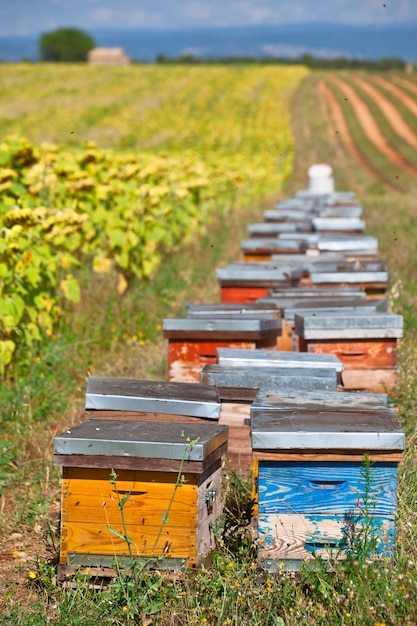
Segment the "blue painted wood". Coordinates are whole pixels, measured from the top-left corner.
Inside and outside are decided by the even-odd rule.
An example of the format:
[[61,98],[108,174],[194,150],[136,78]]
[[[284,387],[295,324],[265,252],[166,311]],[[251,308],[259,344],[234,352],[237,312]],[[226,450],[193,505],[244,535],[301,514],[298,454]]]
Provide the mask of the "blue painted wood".
[[[364,508],[365,480],[363,473],[363,464],[358,462],[289,462],[259,461],[258,489],[259,513],[322,513],[343,514],[347,511],[358,513]],[[397,463],[373,463],[371,468],[370,500],[372,505],[371,514],[393,515],[397,507]]]
[[322,514],[260,514],[258,520],[258,527],[259,547],[258,556],[260,561],[267,558],[272,559],[297,559],[308,560],[315,556],[326,559],[332,556],[342,558],[355,549],[355,541],[360,543],[365,523],[368,527],[368,539],[376,540],[371,550],[374,556],[392,556],[395,550],[396,528],[394,515],[384,516],[376,515],[366,520],[362,513],[355,514],[348,512],[344,515]]

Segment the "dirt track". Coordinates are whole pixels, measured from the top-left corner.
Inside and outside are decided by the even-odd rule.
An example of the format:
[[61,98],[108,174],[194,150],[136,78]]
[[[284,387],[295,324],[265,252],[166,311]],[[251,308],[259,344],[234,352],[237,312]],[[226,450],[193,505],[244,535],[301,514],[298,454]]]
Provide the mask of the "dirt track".
[[413,147],[417,149],[417,135],[411,127],[406,123],[394,104],[393,104],[376,88],[370,83],[359,77],[354,77],[355,83],[367,93],[377,105],[383,113],[396,133],[403,139]]
[[[384,88],[391,93],[414,114],[417,116],[417,102],[401,89],[395,85],[384,79],[379,76],[373,76],[372,79],[379,84]],[[417,95],[417,86],[411,84],[404,80],[399,77],[396,77],[396,80],[408,84],[404,86],[410,85],[410,87]]]
[[372,177],[381,182],[388,190],[396,192],[400,189],[383,180],[378,172],[364,156],[356,145],[351,135],[341,107],[335,95],[327,85],[323,79],[318,84],[319,94],[325,98],[329,107],[334,126],[336,131],[349,153],[359,161],[361,165]]
[[[403,155],[392,146],[388,142],[375,120],[369,108],[352,87],[339,77],[333,74],[328,80],[332,82],[339,87],[345,97],[350,103],[366,138],[392,163],[402,171],[407,173],[413,176],[417,176],[417,167],[407,162]],[[342,109],[340,106],[340,112],[337,112],[333,101],[328,99],[329,105],[333,111],[333,115],[340,117],[340,114],[344,117]],[[391,116],[389,120],[394,129],[394,123],[398,123],[398,116],[393,124]],[[375,171],[372,165],[368,161],[367,166],[369,172],[371,168]],[[354,143],[352,137],[348,140],[345,139],[345,143]],[[343,134],[350,134],[345,120],[346,129]],[[378,178],[385,182],[379,173]],[[375,88],[374,96],[379,91]],[[404,126],[400,132],[404,132]],[[388,103],[386,97],[384,102]],[[337,99],[334,97],[337,103]]]

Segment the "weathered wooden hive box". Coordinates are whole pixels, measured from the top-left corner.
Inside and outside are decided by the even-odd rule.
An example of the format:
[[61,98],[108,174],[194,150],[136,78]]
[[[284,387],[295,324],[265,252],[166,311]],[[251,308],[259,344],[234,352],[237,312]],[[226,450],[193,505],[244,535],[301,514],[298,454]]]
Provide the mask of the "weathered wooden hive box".
[[332,285],[339,286],[356,286],[365,290],[368,297],[380,297],[386,294],[389,280],[389,273],[386,271],[362,271],[358,270],[346,271],[316,271],[310,271],[309,282],[312,286],[320,288],[323,287],[327,288]]
[[229,347],[254,349],[261,348],[275,348],[278,336],[281,332],[281,320],[276,318],[272,319],[229,319],[225,318],[213,319],[179,318],[181,319],[163,319],[163,326],[164,337],[168,340],[168,377],[170,381],[185,382],[199,382],[201,369],[208,363],[215,363],[217,359],[217,347]]
[[295,234],[289,233],[290,239],[284,239],[282,233],[280,237],[270,238],[265,237],[248,239],[241,242],[241,251],[245,261],[266,261],[270,260],[272,255],[281,254],[301,254],[306,252],[307,248],[307,243],[300,237],[295,238]]
[[176,422],[195,422],[199,420],[218,420],[220,415],[220,399],[217,389],[212,386],[195,383],[188,383],[135,379],[89,376],[87,383],[85,399],[86,419],[101,419],[133,421]]
[[287,287],[296,286],[299,282],[302,276],[302,272],[293,266],[286,266],[278,265],[274,267],[255,267],[256,264],[249,264],[246,268],[240,265],[232,265],[226,268],[217,269],[217,279],[220,286],[221,294],[221,302],[226,303],[246,303],[253,302],[259,298],[268,295],[270,287]]
[[295,234],[287,233],[282,233],[279,238],[280,241],[293,241],[304,242],[307,254],[317,254],[340,253],[344,255],[347,260],[364,260],[377,258],[378,252],[378,241],[376,237],[359,234],[351,235],[340,233],[341,234],[320,233],[315,232],[311,233],[299,233]]
[[[335,390],[337,386],[338,368],[334,361],[330,366],[328,362],[317,363],[318,366],[309,368],[305,363],[297,367],[296,361],[265,362],[262,366],[258,360],[256,366],[249,360],[242,357],[242,362],[236,359],[234,364],[217,364],[207,365],[202,369],[200,378],[202,383],[215,385],[218,389],[221,400],[220,424],[228,425],[230,429],[229,435],[228,458],[234,469],[241,473],[249,471],[252,466],[252,453],[250,437],[250,406],[259,389],[265,388],[272,389],[302,389]],[[241,350],[246,353],[251,351]]]
[[361,298],[353,299],[344,298],[338,299],[337,298],[325,300],[311,298],[291,305],[283,310],[282,315],[283,319],[282,324],[282,335],[291,335],[293,339],[292,350],[299,351],[298,336],[294,331],[295,315],[317,315],[317,314],[330,316],[334,314],[346,313],[348,315],[358,312],[366,312],[373,313],[377,311],[386,311],[388,307],[388,300],[384,298],[378,299]]
[[217,361],[219,365],[227,367],[274,368],[290,372],[295,370],[304,369],[308,370],[308,375],[314,377],[313,369],[327,369],[334,370],[339,381],[343,368],[343,364],[334,354],[319,354],[270,350],[241,350],[225,348],[219,348],[217,351]]
[[102,576],[112,575],[116,558],[120,566],[128,566],[132,558],[151,559],[150,566],[178,570],[184,565],[192,567],[200,565],[208,558],[214,546],[214,540],[210,526],[220,514],[221,458],[226,452],[228,428],[214,424],[190,424],[108,420],[89,420],[55,437],[55,464],[62,467],[62,510],[59,576],[63,578],[82,567],[96,568],[90,573]]
[[299,339],[299,350],[318,353],[333,353],[344,363],[342,379],[344,388],[375,392],[389,391],[397,387],[397,342],[403,331],[403,316],[395,314],[380,312],[363,312],[357,311],[353,313],[334,313],[327,315],[323,313],[295,315],[294,329]]
[[328,302],[337,300],[342,307],[345,302],[361,299],[365,300],[366,294],[364,290],[348,288],[319,289],[314,287],[305,286],[301,286],[294,289],[270,289],[270,295],[261,298],[256,302],[267,304],[274,304],[280,308],[282,324],[281,336],[278,338],[277,347],[280,350],[293,351],[294,347],[293,331],[294,323],[286,319],[287,309],[305,304],[308,309],[310,301],[318,306],[322,303],[324,308]]
[[376,237],[364,235],[357,235],[353,236],[345,235],[328,235],[322,234],[316,244],[316,249],[319,254],[328,253],[343,253],[347,259],[364,260],[371,258],[377,258],[378,254],[378,241]]
[[[281,568],[298,571],[302,563],[317,557],[326,560],[330,558],[342,559],[355,548],[365,524],[372,528],[372,549],[369,555],[374,558],[393,556],[395,549],[395,522],[397,506],[398,463],[401,459],[405,444],[405,438],[395,411],[390,409],[354,410],[324,408],[308,410],[296,406],[275,410],[252,409],[251,432],[258,501],[258,558],[261,566],[273,573]],[[365,454],[371,463],[366,465]]]

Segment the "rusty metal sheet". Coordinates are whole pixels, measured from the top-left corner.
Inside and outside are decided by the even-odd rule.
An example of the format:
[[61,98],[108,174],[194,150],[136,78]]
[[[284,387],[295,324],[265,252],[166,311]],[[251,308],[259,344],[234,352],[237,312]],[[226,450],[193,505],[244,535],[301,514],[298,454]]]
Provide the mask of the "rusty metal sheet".
[[226,348],[217,348],[217,360],[220,365],[234,367],[270,367],[294,369],[295,368],[334,368],[336,372],[343,372],[343,364],[335,355],[331,354],[299,352],[292,352],[260,349],[254,350]]
[[90,376],[88,380],[85,398],[85,408],[95,410],[113,410],[171,414],[212,419],[218,419],[220,414],[220,400],[219,395],[215,387],[198,383],[189,383],[120,378]]
[[[88,420],[55,437],[54,444],[54,453],[60,455],[113,456],[154,459],[166,459],[194,461],[202,461],[212,452],[228,441],[228,426],[203,423],[194,424],[190,423],[185,424],[169,422],[164,423],[135,421],[131,422],[111,420]],[[188,441],[197,441],[191,448]]]
[[384,393],[352,392],[338,391],[273,390],[262,389],[257,394],[251,405],[251,414],[257,414],[258,411],[273,410],[277,410],[293,408],[302,408],[310,410],[317,409],[329,409],[334,410],[338,409],[357,410],[368,410],[387,409],[388,395]]
[[251,419],[251,437],[253,450],[277,451],[288,450],[311,451],[335,450],[340,451],[357,450],[364,451],[379,450],[402,451],[405,446],[405,436],[394,409],[381,409],[366,411],[351,411],[339,409],[311,410],[290,408],[286,410],[259,410]]

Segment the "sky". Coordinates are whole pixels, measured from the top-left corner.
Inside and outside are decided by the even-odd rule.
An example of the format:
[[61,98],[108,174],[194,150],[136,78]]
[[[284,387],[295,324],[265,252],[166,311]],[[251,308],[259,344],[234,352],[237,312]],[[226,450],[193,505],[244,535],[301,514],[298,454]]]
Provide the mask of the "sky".
[[417,21],[417,0],[0,0],[0,36],[35,35],[62,27],[72,26],[86,30],[93,29],[125,29],[140,28],[159,29],[271,25],[287,23],[328,21],[349,24],[390,24]]

